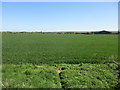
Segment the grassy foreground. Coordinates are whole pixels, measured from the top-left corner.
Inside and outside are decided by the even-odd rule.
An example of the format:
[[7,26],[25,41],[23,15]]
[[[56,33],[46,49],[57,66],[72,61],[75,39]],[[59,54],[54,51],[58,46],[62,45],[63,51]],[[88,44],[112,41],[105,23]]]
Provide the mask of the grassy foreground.
[[39,65],[32,65],[29,64],[25,65],[4,65],[3,68],[3,88],[114,88],[117,84],[117,71],[114,69],[118,68],[116,64],[73,64],[55,64],[51,66],[47,65],[37,66]]

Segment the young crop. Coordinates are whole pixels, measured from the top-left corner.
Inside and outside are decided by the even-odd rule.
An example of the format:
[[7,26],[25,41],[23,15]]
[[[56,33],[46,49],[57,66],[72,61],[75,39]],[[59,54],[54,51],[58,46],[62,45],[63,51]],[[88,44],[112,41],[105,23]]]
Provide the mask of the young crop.
[[115,64],[112,63],[118,63],[118,35],[92,35],[70,34],[48,34],[30,33],[32,34],[26,33],[3,33],[2,36],[2,61],[3,65],[2,74],[2,82],[3,88],[65,88],[63,89],[72,88],[115,88],[118,82],[117,76],[118,76],[116,68],[119,66]]
[[64,63],[69,64],[90,63],[107,63],[115,61],[118,61],[118,44],[117,35],[92,35],[86,36],[88,35],[84,35],[78,34],[80,35],[72,34],[69,35],[65,34],[41,34],[37,33],[27,34],[29,33],[24,34],[18,33],[14,34],[10,33],[3,33],[2,38],[3,41],[1,42],[3,43],[2,52],[3,63],[6,64],[23,64],[27,63],[32,64],[60,64]]

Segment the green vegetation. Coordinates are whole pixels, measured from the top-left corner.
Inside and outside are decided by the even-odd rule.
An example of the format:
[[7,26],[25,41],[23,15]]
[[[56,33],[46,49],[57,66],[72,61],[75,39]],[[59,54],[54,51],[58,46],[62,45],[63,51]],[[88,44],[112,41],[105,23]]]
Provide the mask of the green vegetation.
[[4,66],[3,67],[3,88],[7,88],[5,87],[10,88],[61,88],[60,80],[59,76],[55,70],[51,67],[45,67],[44,65],[44,67],[29,65],[6,65]]
[[117,84],[117,71],[115,70],[113,70],[117,68],[117,65],[113,64],[76,64],[55,64],[50,66],[48,65],[41,66],[35,65],[30,65],[26,64],[28,65],[7,65],[3,66],[3,88],[114,88]]
[[70,34],[56,34],[50,33],[46,34],[36,33],[3,33],[2,38],[2,60],[3,64],[2,75],[2,84],[3,88],[65,88],[63,89],[70,88],[115,88],[118,83],[118,76],[117,65],[112,62],[118,62],[118,35],[92,35]]
[[7,33],[3,33],[3,54],[3,63],[6,64],[23,64],[27,63],[38,64],[47,64],[62,63],[71,64],[88,63],[100,63],[109,62],[118,61],[118,47],[117,49],[118,45],[117,43],[118,41],[118,36],[116,35],[93,35],[69,34],[43,34],[35,33],[31,34],[25,33],[19,33],[15,34]]
[[112,69],[114,69],[118,66],[114,64],[107,64],[109,65],[105,64],[81,64],[79,65],[61,65],[63,66],[62,68],[64,69],[62,73],[61,71],[61,82],[63,83],[63,87],[66,88],[112,88],[116,86],[117,84],[117,72],[114,70]]

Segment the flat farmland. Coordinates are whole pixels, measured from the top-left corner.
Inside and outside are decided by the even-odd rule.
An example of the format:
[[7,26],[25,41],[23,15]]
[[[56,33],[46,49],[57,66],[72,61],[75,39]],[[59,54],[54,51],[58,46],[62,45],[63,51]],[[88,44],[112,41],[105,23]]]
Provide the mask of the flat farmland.
[[38,64],[59,64],[63,63],[70,64],[89,63],[104,63],[109,62],[118,61],[118,36],[116,35],[90,35],[72,34],[47,34],[31,33],[33,34],[25,33],[18,33],[14,34],[8,33],[3,33],[2,38],[3,47],[2,48],[3,60],[3,64],[23,64],[27,63]]
[[93,35],[71,34],[58,34],[50,33],[46,34],[36,33],[2,33],[2,64],[3,62],[2,69],[2,87],[5,88],[60,88],[64,89],[71,88],[116,88],[118,84],[118,65],[115,63],[118,63],[118,35]]

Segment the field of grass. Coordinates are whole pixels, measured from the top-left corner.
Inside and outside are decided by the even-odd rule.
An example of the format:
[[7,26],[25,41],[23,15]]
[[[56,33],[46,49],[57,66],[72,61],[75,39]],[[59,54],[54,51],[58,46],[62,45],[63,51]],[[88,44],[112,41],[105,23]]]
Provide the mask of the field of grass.
[[116,69],[119,67],[113,62],[118,62],[118,35],[92,35],[70,34],[51,34],[29,33],[15,33],[17,34],[9,33],[3,33],[2,36],[2,63],[3,61],[2,76],[3,77],[2,84],[3,88],[64,88],[62,89],[71,88],[115,88],[118,83],[118,72]]
[[53,69],[55,68],[48,66],[50,67],[44,66],[46,67],[35,66],[28,64],[30,65],[7,65],[3,66],[3,88],[7,88],[5,87],[10,88],[61,88],[60,80],[59,76],[55,70]]
[[2,37],[3,43],[2,51],[3,59],[3,63],[8,64],[19,64],[23,63],[42,64],[49,64],[60,63],[73,64],[77,64],[82,62],[87,63],[100,63],[117,61],[118,59],[118,36],[116,35],[83,35],[77,34],[79,35],[69,34],[44,34],[34,33],[30,34],[26,33],[22,34],[15,34],[7,33],[6,35],[4,32]]
[[26,64],[28,65],[16,65],[10,64],[12,65],[3,65],[3,88],[62,88],[66,89],[67,88],[112,88],[116,87],[117,83],[117,71],[113,70],[117,68],[117,65],[113,64],[75,64],[76,65],[70,64],[57,64],[49,66],[50,65],[42,65],[42,66]]

